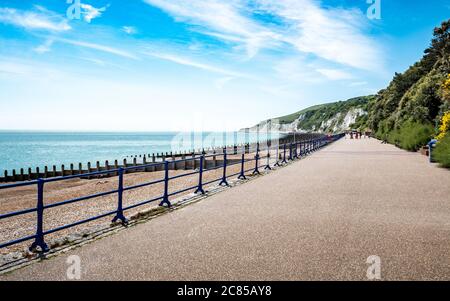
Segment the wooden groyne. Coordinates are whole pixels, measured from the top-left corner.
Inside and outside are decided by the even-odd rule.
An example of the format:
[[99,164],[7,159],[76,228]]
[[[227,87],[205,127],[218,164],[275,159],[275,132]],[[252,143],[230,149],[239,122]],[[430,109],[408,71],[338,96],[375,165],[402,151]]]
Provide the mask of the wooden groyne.
[[[0,178],[0,183],[34,180],[40,178],[50,178],[55,177],[86,174],[101,171],[114,170],[120,168],[132,167],[167,161],[172,162],[169,166],[169,170],[192,170],[198,168],[200,164],[200,156],[205,154],[208,155],[213,155],[217,154],[217,157],[213,156],[205,160],[205,168],[212,168],[223,164],[223,158],[221,155],[225,150],[228,155],[235,155],[243,152],[247,154],[255,152],[259,143],[246,143],[248,144],[230,145],[223,147],[211,148],[179,152],[171,152],[133,155],[129,155],[125,158],[121,160],[107,161],[97,161],[93,164],[89,162],[83,165],[81,162],[77,164],[46,166],[42,169],[38,167],[34,168],[22,168],[18,170],[13,169],[11,173],[6,170]],[[311,139],[321,134],[297,134],[289,134],[275,141],[263,141],[259,144],[272,145],[277,142],[281,144]],[[152,172],[164,170],[163,164],[127,171],[128,172]],[[228,162],[232,163],[240,159],[229,158]],[[109,176],[115,176],[112,172]],[[109,175],[101,175],[104,177]]]

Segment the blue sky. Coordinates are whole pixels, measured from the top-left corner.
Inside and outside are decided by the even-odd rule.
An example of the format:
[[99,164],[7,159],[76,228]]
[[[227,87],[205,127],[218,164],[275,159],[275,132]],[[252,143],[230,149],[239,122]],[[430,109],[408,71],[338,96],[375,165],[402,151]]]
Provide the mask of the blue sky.
[[395,72],[401,72],[421,57],[424,49],[429,45],[433,28],[450,16],[450,1],[434,0],[427,1],[381,0],[381,19],[368,19],[366,12],[370,5],[364,0],[228,0],[182,0],[82,0],[80,19],[68,18],[66,12],[70,5],[64,0],[25,1],[1,0],[0,7],[0,129],[153,131],[216,130],[233,130],[252,125],[264,119],[291,113],[311,105],[375,93],[386,86]]

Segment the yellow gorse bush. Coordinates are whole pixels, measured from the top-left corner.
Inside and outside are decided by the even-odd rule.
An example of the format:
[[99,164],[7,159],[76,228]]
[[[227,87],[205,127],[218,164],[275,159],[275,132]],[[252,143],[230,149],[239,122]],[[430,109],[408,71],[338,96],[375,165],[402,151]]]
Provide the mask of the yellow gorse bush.
[[450,110],[443,115],[443,116],[441,120],[441,124],[439,128],[439,135],[435,138],[439,140],[440,140],[444,138],[447,133],[450,129]]
[[[439,129],[439,133],[436,139],[440,140],[444,138],[447,133],[450,129],[450,111],[444,113],[443,117],[442,117]],[[450,74],[448,74],[447,78],[443,84],[442,85],[443,90],[444,94],[444,98],[449,98],[450,100]]]
[[448,74],[447,78],[442,85],[442,95],[445,100],[450,100],[450,74]]
[[450,74],[448,74],[447,78],[443,84],[444,85],[442,85],[444,89],[448,92],[450,91]]

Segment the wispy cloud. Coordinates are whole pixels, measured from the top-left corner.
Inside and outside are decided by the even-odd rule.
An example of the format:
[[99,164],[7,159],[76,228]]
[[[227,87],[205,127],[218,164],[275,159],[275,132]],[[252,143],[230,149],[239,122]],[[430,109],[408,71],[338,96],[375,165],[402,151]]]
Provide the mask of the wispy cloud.
[[320,7],[315,1],[307,0],[296,0],[274,1],[268,0],[263,7],[268,11],[280,17],[288,26],[289,32],[281,38],[286,42],[292,45],[302,52],[314,54],[319,57],[327,60],[356,68],[369,70],[380,69],[382,60],[382,56],[377,44],[364,34],[362,30],[365,26],[365,17],[360,10],[352,9],[348,10],[340,9],[325,9]]
[[327,78],[331,80],[341,80],[352,79],[353,77],[352,75],[346,72],[341,70],[333,69],[320,68],[315,70]]
[[0,77],[5,76],[7,79],[11,79],[11,76],[23,78],[27,80],[48,80],[59,79],[63,78],[67,74],[64,72],[56,69],[43,64],[38,63],[31,61],[24,60],[8,57],[9,58],[0,57]]
[[160,52],[156,52],[144,51],[143,54],[156,58],[172,62],[178,64],[215,73],[225,75],[232,77],[237,77],[244,78],[253,79],[253,77],[249,75],[242,73],[233,71],[218,67],[208,64],[197,62],[189,58],[184,57],[177,55],[164,53]]
[[36,6],[36,11],[28,11],[11,8],[0,8],[0,22],[5,24],[9,24],[29,30],[43,30],[47,31],[60,32],[70,30],[71,28],[66,19],[52,12],[47,10],[41,6]]
[[80,6],[82,10],[83,18],[86,22],[90,23],[92,20],[101,16],[103,12],[105,12],[109,5],[106,6],[101,8],[96,8],[91,5],[82,3]]
[[135,27],[131,26],[123,26],[122,29],[122,31],[130,35],[136,34],[137,33],[137,29]]
[[267,29],[251,19],[241,14],[241,9],[245,8],[239,1],[199,0],[186,1],[178,0],[167,1],[161,0],[143,0],[149,4],[158,7],[163,10],[174,16],[175,20],[182,22],[187,22],[200,27],[194,29],[210,35],[217,37],[223,40],[242,43],[246,52],[249,57],[253,57],[265,43],[267,46],[275,40],[275,33]]
[[46,53],[51,51],[51,47],[53,44],[54,40],[50,38],[44,42],[44,43],[33,49],[33,51],[34,51],[40,54]]
[[[358,9],[327,8],[321,7],[319,1],[309,0],[255,0],[251,1],[237,0],[224,1],[214,0],[192,0],[188,2],[180,0],[143,0],[148,4],[158,7],[174,17],[176,21],[183,22],[193,25],[192,30],[199,31],[224,41],[234,43],[238,45],[237,49],[245,49],[247,57],[254,57],[263,48],[292,48],[301,53],[313,54],[319,58],[355,68],[367,70],[378,70],[382,69],[383,60],[377,44],[364,34],[363,30],[367,25],[363,13]],[[255,18],[251,12],[256,12],[260,15],[277,20],[277,22],[265,22],[260,19]]]
[[107,64],[104,61],[96,58],[86,57],[81,57],[80,59],[93,63],[99,66],[104,66]]
[[136,60],[140,59],[137,56],[130,52],[120,49],[109,46],[93,43],[75,40],[59,38],[54,40],[56,41],[72,45],[95,50],[108,53],[130,59]]

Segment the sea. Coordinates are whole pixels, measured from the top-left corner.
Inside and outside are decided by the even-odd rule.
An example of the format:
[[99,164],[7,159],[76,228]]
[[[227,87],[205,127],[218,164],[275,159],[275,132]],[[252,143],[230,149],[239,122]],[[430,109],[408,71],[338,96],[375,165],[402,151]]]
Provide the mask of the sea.
[[237,144],[250,143],[278,138],[283,134],[273,133],[239,132],[125,132],[57,132],[23,131],[0,131],[0,175],[3,175],[6,169],[10,174],[13,169],[18,170],[39,167],[42,171],[45,165],[50,168],[54,165],[59,166],[63,163],[66,167],[72,163],[77,167],[80,162],[84,166],[90,161],[93,165],[97,161],[108,161],[121,160],[131,156],[167,152],[175,152]]

